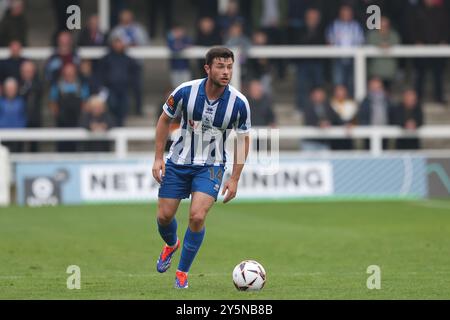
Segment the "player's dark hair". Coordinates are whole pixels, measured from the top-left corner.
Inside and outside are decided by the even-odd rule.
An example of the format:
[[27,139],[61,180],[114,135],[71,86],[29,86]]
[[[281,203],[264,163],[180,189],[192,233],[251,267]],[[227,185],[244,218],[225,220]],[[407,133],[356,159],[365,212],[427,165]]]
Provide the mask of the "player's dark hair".
[[215,58],[223,58],[227,59],[230,58],[234,61],[234,56],[233,52],[229,49],[225,47],[213,47],[207,52],[205,60],[205,64],[211,66]]

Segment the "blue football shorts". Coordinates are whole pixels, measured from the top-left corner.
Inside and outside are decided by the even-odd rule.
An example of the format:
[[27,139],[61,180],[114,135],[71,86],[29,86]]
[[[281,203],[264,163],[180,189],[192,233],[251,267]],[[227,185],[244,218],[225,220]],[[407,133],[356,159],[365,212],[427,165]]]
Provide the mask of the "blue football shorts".
[[216,201],[221,186],[223,175],[225,170],[224,166],[210,166],[188,165],[179,165],[174,163],[168,158],[165,168],[165,174],[159,189],[158,198],[167,198],[182,199],[189,198],[192,192],[202,192],[212,196]]

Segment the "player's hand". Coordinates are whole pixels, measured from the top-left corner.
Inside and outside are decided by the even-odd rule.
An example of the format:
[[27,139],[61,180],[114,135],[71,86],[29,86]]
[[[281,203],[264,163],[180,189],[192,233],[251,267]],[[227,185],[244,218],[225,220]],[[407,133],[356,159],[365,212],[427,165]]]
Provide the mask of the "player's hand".
[[153,165],[152,172],[154,178],[157,182],[161,184],[163,176],[165,175],[165,164],[163,159],[155,159],[155,161]]
[[[235,198],[237,191],[238,181],[234,179],[229,179],[224,185],[222,192],[222,196],[223,194],[224,196],[226,191],[227,193],[223,201],[223,203],[226,203]],[[228,193],[227,191],[228,189]]]

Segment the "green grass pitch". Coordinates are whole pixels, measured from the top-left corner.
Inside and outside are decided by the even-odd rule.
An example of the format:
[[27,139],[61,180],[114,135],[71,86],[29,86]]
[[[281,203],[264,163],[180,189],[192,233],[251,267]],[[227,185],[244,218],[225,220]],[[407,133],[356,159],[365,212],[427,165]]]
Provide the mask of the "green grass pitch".
[[[299,202],[232,203],[225,205],[218,203],[208,215],[205,241],[191,269],[189,290],[177,290],[173,288],[174,274],[180,255],[178,251],[171,267],[166,274],[156,273],[155,263],[162,246],[155,224],[156,204],[140,205],[102,205],[40,208],[0,207],[0,299],[279,299],[450,299],[450,201],[328,202]],[[245,259],[254,259],[262,263],[267,272],[267,284],[261,292],[239,292],[233,287],[231,273],[235,265]],[[69,290],[66,286],[67,275],[66,270],[69,265],[78,265],[81,269],[81,290]],[[381,269],[381,290],[369,290],[366,286],[368,265],[378,265]],[[188,203],[182,203],[178,215],[179,235],[182,239],[187,224]]]

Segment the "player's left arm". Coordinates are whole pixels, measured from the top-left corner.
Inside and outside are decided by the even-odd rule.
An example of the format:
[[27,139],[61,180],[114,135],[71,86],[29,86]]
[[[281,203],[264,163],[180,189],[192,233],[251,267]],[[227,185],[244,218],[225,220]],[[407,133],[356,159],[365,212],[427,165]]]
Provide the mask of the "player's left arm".
[[222,192],[224,196],[226,191],[227,193],[224,199],[223,203],[226,203],[236,197],[237,191],[238,183],[246,160],[248,155],[250,140],[249,133],[243,134],[237,134],[237,139],[234,150],[234,160],[232,172],[231,176],[228,181],[225,182]]
[[238,184],[249,151],[250,139],[249,132],[250,134],[251,123],[250,108],[247,99],[243,98],[238,118],[234,125],[237,135],[236,142],[234,145],[234,160],[232,172],[230,179],[225,183],[222,191],[222,195],[226,195],[223,202],[226,203],[236,197]]

